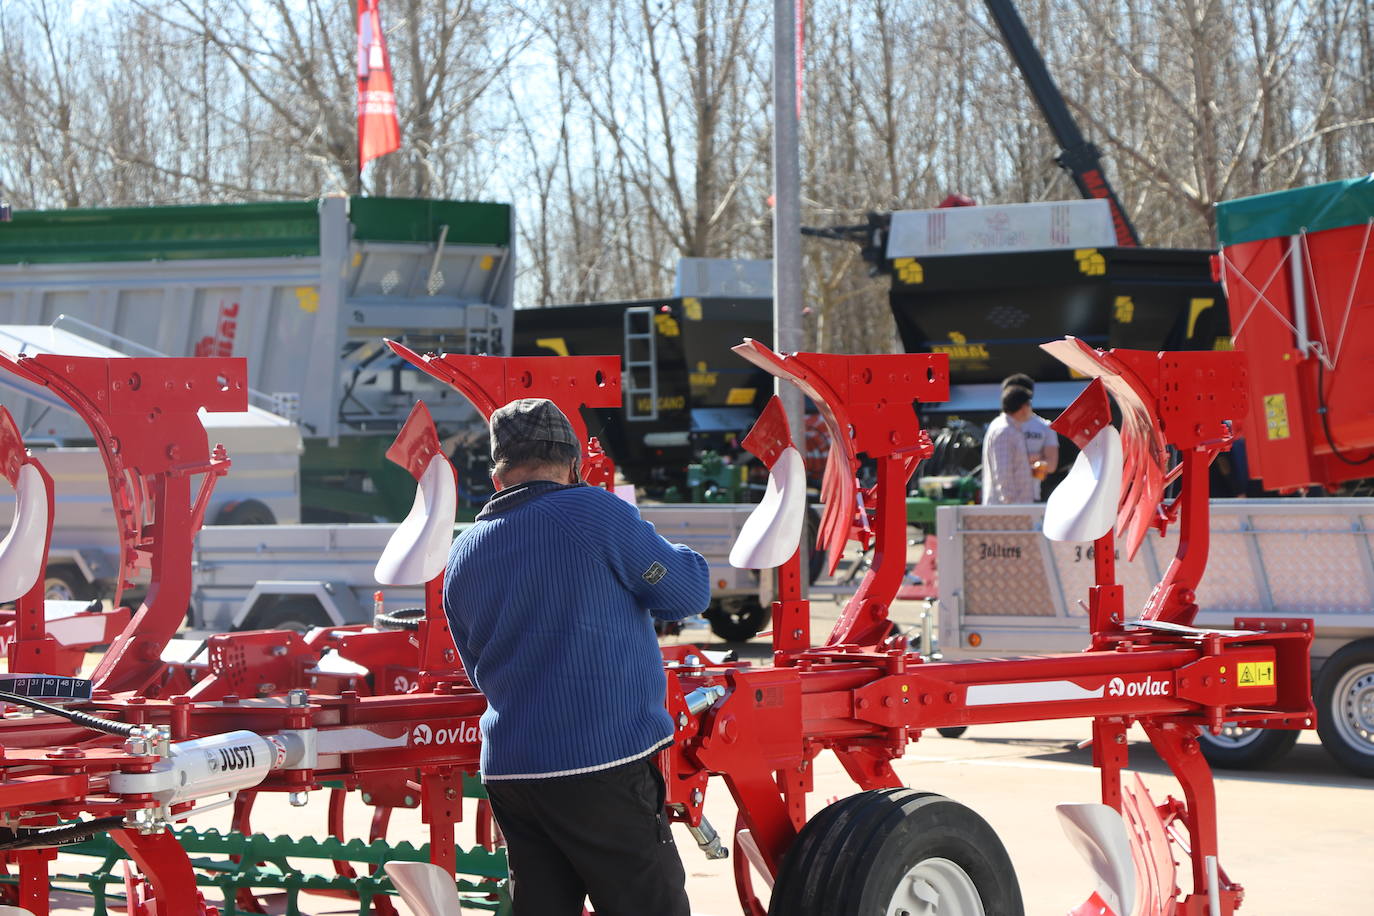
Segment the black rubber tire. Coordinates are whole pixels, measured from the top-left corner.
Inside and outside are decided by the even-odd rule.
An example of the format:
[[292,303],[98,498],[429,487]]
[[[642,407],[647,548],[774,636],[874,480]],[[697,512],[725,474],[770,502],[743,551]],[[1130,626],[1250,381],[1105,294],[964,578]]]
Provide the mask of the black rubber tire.
[[248,499],[227,503],[216,513],[213,524],[218,525],[275,525],[277,521],[274,514],[266,504],[256,499]]
[[1244,729],[1233,735],[1213,736],[1209,730],[1201,728],[1198,735],[1199,748],[1212,766],[1226,769],[1249,770],[1266,768],[1286,754],[1296,743],[1299,733],[1295,730],[1265,729],[1260,728]]
[[937,732],[943,737],[953,739],[961,737],[967,730],[969,726],[954,726],[952,727],[945,727],[937,728]]
[[415,608],[404,608],[389,612],[374,615],[374,626],[382,630],[395,630],[418,631],[420,624],[425,617],[426,611],[422,606]]
[[285,596],[256,607],[242,625],[240,630],[291,630],[303,634],[318,626],[328,626],[331,622],[316,599],[309,596]]
[[771,608],[765,607],[753,595],[742,598],[714,599],[709,607],[703,614],[715,635],[727,642],[745,642],[761,632],[771,619]]
[[1315,696],[1319,735],[1325,749],[1345,768],[1362,777],[1374,778],[1374,729],[1370,729],[1370,708],[1374,701],[1374,639],[1365,639],[1346,645],[1329,658],[1322,667]]
[[75,566],[70,564],[60,564],[46,567],[44,574],[44,596],[46,600],[89,600],[95,597],[95,590]]
[[900,788],[867,791],[833,803],[808,822],[785,857],[773,891],[768,913],[772,916],[886,916],[901,881],[917,864],[943,858],[960,868],[976,890],[985,916],[1025,916],[1020,891],[1011,861],[993,829],[977,813],[943,796]]

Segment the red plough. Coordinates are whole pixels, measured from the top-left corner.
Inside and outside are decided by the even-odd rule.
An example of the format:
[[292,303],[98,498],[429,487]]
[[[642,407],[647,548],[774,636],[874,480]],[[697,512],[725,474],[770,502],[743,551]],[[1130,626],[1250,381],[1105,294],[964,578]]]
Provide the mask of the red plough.
[[[771,666],[713,662],[694,646],[664,650],[676,740],[662,755],[670,812],[689,827],[708,857],[727,853],[701,811],[714,776],[736,801],[735,870],[743,911],[804,916],[841,913],[1013,914],[1024,911],[1010,860],[986,821],[948,798],[904,789],[890,763],[928,728],[1071,717],[1090,718],[1104,805],[1067,809],[1070,836],[1098,865],[1099,887],[1078,912],[1138,916],[1230,916],[1244,895],[1219,866],[1212,777],[1192,735],[1225,722],[1293,728],[1311,726],[1307,629],[1292,621],[1286,632],[1193,630],[1193,594],[1206,562],[1206,469],[1230,443],[1245,412],[1243,370],[1231,354],[1153,354],[1094,351],[1072,340],[1052,346],[1082,372],[1100,379],[1062,419],[1065,434],[1082,441],[1087,467],[1052,512],[1062,530],[1096,540],[1097,583],[1089,595],[1094,645],[1076,656],[925,664],[889,633],[888,611],[906,567],[905,485],[930,446],[913,406],[947,397],[947,363],[939,356],[779,354],[749,340],[737,350],[816,400],[836,445],[826,477],[821,545],[837,554],[855,531],[875,546],[872,567],[825,644],[811,645],[808,604],[799,597],[800,459],[774,404],[745,441],[770,469],[770,488],[731,558],[741,566],[780,567]],[[35,914],[47,913],[47,869],[58,837],[107,830],[132,856],[131,913],[207,913],[190,860],[167,828],[222,796],[307,792],[327,783],[366,792],[376,806],[418,805],[429,835],[431,863],[387,866],[417,912],[451,912],[455,899],[425,877],[453,873],[463,774],[476,770],[483,701],[457,663],[442,614],[439,583],[453,510],[452,478],[424,410],[417,406],[391,455],[420,481],[415,507],[377,567],[380,580],[427,582],[427,606],[414,631],[351,627],[319,629],[305,638],[276,631],[215,636],[207,663],[171,667],[156,660],[172,632],[166,602],[189,591],[188,539],[199,519],[185,476],[223,472],[180,390],[160,416],[154,399],[136,404],[152,431],[137,464],[125,464],[129,420],[108,411],[128,373],[113,362],[84,389],[107,394],[83,404],[113,468],[138,467],[135,495],[151,486],[152,523],[126,527],[131,551],[149,553],[156,591],[102,668],[88,711],[104,722],[49,713],[0,723],[0,811],[16,834],[4,853],[20,870],[19,903]],[[514,397],[550,396],[579,424],[578,408],[619,403],[619,372],[615,359],[425,357],[395,346],[397,353],[466,394],[486,414]],[[1120,519],[1129,544],[1174,522],[1183,529],[1178,555],[1138,621],[1127,619],[1112,562],[1121,466],[1128,483]],[[1156,806],[1138,784],[1122,787],[1127,728],[1138,723],[1179,781],[1185,798]],[[814,761],[825,750],[835,754],[861,791],[806,818]],[[227,381],[204,406],[228,405],[241,371],[226,361],[182,362],[167,373],[140,366],[141,383],[173,377]],[[610,461],[589,443],[584,467],[598,484],[612,480]],[[866,493],[853,480],[860,454],[878,462],[877,484]],[[1120,443],[1106,418],[1105,387],[1127,417]],[[1190,888],[1175,888],[1174,850],[1188,858]],[[1162,466],[1167,445],[1184,456],[1177,470]],[[1164,489],[1177,477],[1183,495],[1162,505]],[[31,834],[62,822],[64,834]]]

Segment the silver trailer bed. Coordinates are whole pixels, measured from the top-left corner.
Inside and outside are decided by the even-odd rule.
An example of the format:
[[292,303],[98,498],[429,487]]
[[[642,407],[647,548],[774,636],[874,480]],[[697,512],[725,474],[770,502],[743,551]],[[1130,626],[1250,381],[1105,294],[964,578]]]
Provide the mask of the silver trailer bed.
[[[386,610],[423,606],[423,588],[381,587],[372,576],[375,565],[396,526],[388,524],[307,525],[206,527],[198,534],[193,556],[192,629],[207,632],[303,625],[371,623],[374,614],[373,593],[383,591]],[[760,585],[755,571],[735,569],[728,564],[728,552],[753,505],[641,506],[641,513],[669,541],[684,543],[703,554],[709,563],[714,599],[758,597]],[[455,535],[466,526],[457,525]]]
[[[1310,618],[1315,626],[1312,652],[1314,695],[1323,745],[1345,765],[1361,775],[1374,776],[1374,542],[1374,500],[1313,499],[1212,500],[1208,565],[1197,592],[1198,627],[1231,628],[1236,618]],[[939,580],[938,643],[941,656],[950,659],[1082,651],[1089,643],[1086,602],[1095,575],[1091,543],[1051,542],[1041,534],[1044,505],[942,507],[937,510]],[[1124,586],[1126,615],[1137,614],[1174,555],[1178,535],[1172,528],[1166,537],[1148,536],[1133,562],[1118,557],[1118,581]],[[1262,738],[1239,733],[1230,739],[1231,765],[1253,766],[1264,754],[1249,759],[1242,751]]]

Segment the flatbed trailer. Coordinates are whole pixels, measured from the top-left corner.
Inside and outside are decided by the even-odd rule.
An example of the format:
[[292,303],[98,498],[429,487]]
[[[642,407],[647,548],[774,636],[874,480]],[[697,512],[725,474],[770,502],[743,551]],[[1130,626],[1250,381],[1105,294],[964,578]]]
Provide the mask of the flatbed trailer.
[[[192,555],[193,588],[190,619],[193,630],[205,633],[284,628],[304,632],[312,627],[371,624],[378,609],[374,603],[376,562],[396,528],[393,523],[236,526],[207,526],[198,533]],[[745,611],[759,605],[760,580],[753,571],[736,569],[728,563],[729,549],[754,506],[746,504],[712,504],[708,505],[641,505],[641,515],[669,540],[687,544],[706,558],[710,568],[713,602],[740,627],[753,620],[753,636],[761,622]],[[381,588],[385,612],[424,606],[424,588],[420,585]],[[466,526],[461,524],[454,527],[454,536]]]
[[[1359,774],[1374,777],[1374,736],[1358,703],[1374,670],[1374,501],[1365,499],[1277,498],[1211,500],[1208,571],[1197,589],[1198,625],[1229,628],[1235,620],[1259,621],[1307,617],[1314,625],[1311,658],[1320,736],[1335,758]],[[1088,647],[1091,637],[1087,610],[1078,600],[1094,576],[1094,547],[1088,543],[1052,542],[1042,535],[1045,504],[1014,506],[950,506],[938,508],[939,564],[938,650],[943,658],[962,659],[1072,652]],[[1228,729],[1220,736],[1201,736],[1212,761],[1232,766],[1263,766],[1291,747],[1293,732]],[[1177,550],[1177,533],[1147,537],[1133,561],[1118,556],[1117,569],[1128,607],[1144,605]]]

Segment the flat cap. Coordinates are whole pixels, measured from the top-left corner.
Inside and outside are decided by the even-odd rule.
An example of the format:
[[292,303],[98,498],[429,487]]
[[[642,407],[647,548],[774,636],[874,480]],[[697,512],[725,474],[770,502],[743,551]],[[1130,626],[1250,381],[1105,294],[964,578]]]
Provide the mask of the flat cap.
[[538,441],[566,444],[580,451],[581,444],[568,418],[552,401],[540,398],[527,398],[513,401],[493,411],[490,420],[491,457],[493,461],[500,461],[511,447],[519,443]]

